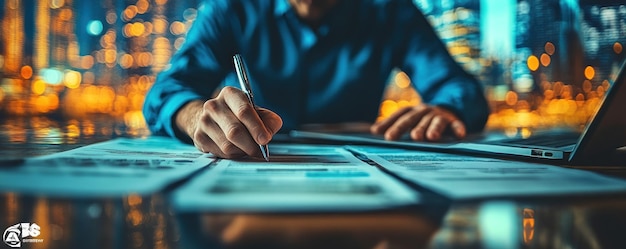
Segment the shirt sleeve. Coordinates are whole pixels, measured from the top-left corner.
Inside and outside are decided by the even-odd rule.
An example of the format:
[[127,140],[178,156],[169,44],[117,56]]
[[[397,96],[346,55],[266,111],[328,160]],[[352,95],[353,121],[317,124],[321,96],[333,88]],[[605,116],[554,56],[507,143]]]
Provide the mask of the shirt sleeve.
[[178,110],[187,103],[194,100],[205,100],[209,99],[231,68],[227,66],[233,63],[229,60],[234,52],[231,32],[228,26],[230,21],[227,14],[228,8],[226,1],[211,0],[204,2],[204,6],[199,12],[196,20],[188,33],[184,44],[171,60],[169,67],[158,75],[156,81],[147,94],[144,102],[143,113],[148,126],[152,133],[156,135],[166,135],[183,139],[187,138],[180,135],[175,125],[174,118]]
[[410,13],[404,16],[411,20],[404,22],[406,26],[404,32],[406,36],[404,40],[401,70],[407,73],[425,103],[439,106],[449,109],[462,119],[466,126],[468,132],[477,132],[483,129],[489,114],[489,108],[485,98],[482,86],[474,77],[469,74],[451,57],[446,48],[424,16],[416,7],[404,9]]

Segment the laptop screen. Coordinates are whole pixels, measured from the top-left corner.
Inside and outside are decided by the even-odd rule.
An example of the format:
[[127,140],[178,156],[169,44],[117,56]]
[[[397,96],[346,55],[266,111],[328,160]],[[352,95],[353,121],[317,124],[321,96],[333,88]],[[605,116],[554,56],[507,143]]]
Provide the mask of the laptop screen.
[[626,63],[624,63],[621,68],[615,80],[609,89],[595,116],[585,130],[573,153],[570,154],[570,161],[583,161],[589,159],[596,159],[600,156],[604,156],[608,154],[613,153],[616,148],[626,145],[626,116],[623,109],[626,104]]

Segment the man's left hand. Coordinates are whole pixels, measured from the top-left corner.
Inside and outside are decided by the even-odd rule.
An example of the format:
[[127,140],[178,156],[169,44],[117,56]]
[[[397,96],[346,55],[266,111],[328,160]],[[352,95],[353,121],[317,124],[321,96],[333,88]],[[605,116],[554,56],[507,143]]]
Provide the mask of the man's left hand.
[[451,131],[456,138],[461,139],[466,136],[466,128],[464,124],[453,112],[441,107],[422,104],[414,107],[405,107],[392,114],[389,118],[385,119],[374,124],[370,127],[370,131],[374,134],[383,135],[386,140],[398,140],[405,132],[410,132],[410,137],[416,141],[439,141],[447,130]]

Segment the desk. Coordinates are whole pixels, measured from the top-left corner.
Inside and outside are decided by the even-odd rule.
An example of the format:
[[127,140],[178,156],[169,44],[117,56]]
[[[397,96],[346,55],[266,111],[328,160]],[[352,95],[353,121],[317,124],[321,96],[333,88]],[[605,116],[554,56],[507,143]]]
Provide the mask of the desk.
[[[22,248],[319,248],[626,248],[626,197],[549,198],[501,199],[467,202],[440,201],[423,207],[371,212],[315,213],[180,213],[173,209],[167,192],[146,196],[131,195],[112,198],[98,198],[70,199],[22,195],[18,193],[0,193],[0,232],[17,223],[36,223],[40,228],[39,241],[23,244]],[[42,117],[36,119],[14,118],[0,120],[0,155],[3,159],[48,154],[120,136],[145,136],[145,131],[137,131],[108,119],[97,121],[55,121]]]

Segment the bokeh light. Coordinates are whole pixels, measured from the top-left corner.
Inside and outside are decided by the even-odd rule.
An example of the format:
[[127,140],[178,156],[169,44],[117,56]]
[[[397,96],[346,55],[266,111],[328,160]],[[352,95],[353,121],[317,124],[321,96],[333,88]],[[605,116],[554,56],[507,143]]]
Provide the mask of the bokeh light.
[[585,77],[589,80],[592,80],[594,78],[595,74],[595,69],[591,66],[587,66],[584,71],[584,73]]
[[[93,114],[105,114],[115,116],[129,126],[140,127],[142,123],[141,109],[145,95],[158,73],[168,67],[170,58],[185,42],[185,36],[198,14],[199,1],[140,0],[103,2],[94,6],[103,12],[96,15],[83,15],[77,11],[78,1],[48,0],[42,5],[28,6],[19,1],[9,1],[4,8],[3,33],[17,35],[3,37],[0,59],[0,69],[4,77],[0,83],[0,110],[10,114],[45,114],[54,112],[83,117]],[[506,49],[507,39],[503,31],[498,33],[497,53],[514,55],[506,58],[488,53],[479,40],[485,33],[479,28],[481,11],[457,4],[458,0],[450,8],[425,14],[442,38],[454,59],[483,83],[492,111],[487,127],[502,129],[510,133],[533,134],[530,128],[555,126],[563,123],[575,126],[587,122],[611,84],[619,61],[623,59],[624,38],[598,35],[602,43],[597,44],[598,51],[604,51],[608,56],[585,57],[584,64],[570,65],[577,60],[559,37],[549,32],[534,35],[527,40],[530,45],[515,43],[515,37],[510,51]],[[410,77],[402,71],[393,71],[381,102],[378,119],[386,118],[400,108],[421,104],[421,98],[412,86]],[[96,132],[118,133],[123,132],[113,129],[98,131],[76,122],[77,134],[92,134]],[[25,32],[25,18],[35,18],[27,21],[38,28],[35,32]],[[563,70],[572,70],[569,65],[584,73],[563,76]],[[580,36],[586,38],[584,46],[593,46],[595,41],[587,42],[587,36]],[[30,48],[23,48],[24,43],[32,44]]]
[[93,20],[89,22],[87,26],[87,33],[93,36],[97,36],[101,34],[103,30],[103,25],[101,21],[97,20]]
[[622,44],[618,42],[615,42],[613,45],[613,49],[616,54],[621,54],[623,49]]
[[31,87],[32,88],[31,91],[34,95],[40,95],[44,93],[47,87],[46,84],[46,82],[40,78],[34,80]]
[[539,67],[539,60],[536,56],[532,55],[530,56],[529,56],[527,60],[527,64],[528,68],[532,71],[536,71]]
[[556,49],[554,44],[551,42],[546,42],[545,46],[544,47],[545,52],[549,55],[554,55]]
[[33,70],[31,66],[25,65],[27,66],[23,66],[20,71],[20,74],[23,79],[31,79],[31,78],[33,75]]

